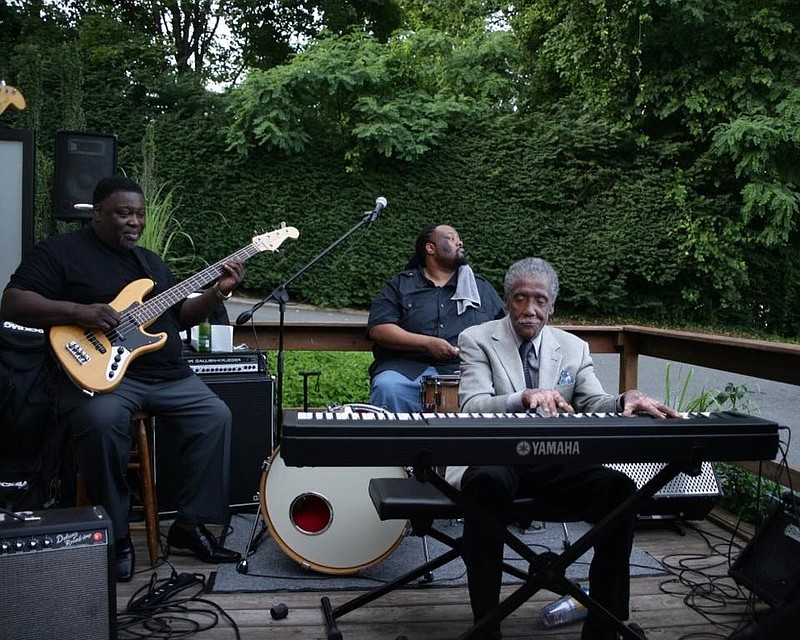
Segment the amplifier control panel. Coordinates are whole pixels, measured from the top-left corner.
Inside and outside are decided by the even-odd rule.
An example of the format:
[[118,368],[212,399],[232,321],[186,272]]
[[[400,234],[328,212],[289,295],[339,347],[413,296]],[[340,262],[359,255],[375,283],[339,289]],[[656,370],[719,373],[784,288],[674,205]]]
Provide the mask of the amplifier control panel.
[[242,351],[211,353],[200,353],[184,355],[184,359],[196,374],[241,374],[266,373],[267,367],[266,356],[263,352],[251,350],[242,350]]

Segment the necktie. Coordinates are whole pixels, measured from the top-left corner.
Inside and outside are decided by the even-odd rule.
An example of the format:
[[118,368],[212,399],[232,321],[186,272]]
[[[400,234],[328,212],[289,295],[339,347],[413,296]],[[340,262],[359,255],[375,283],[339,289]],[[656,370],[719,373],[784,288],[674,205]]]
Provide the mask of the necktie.
[[526,387],[532,389],[537,388],[538,382],[538,359],[531,341],[524,341],[520,347],[520,353],[525,379]]

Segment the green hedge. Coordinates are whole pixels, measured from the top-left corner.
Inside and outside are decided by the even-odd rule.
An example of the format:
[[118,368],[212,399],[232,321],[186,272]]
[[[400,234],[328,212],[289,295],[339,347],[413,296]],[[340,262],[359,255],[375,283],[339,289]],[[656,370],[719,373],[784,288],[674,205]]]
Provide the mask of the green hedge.
[[[223,132],[229,121],[224,96],[202,93],[189,86],[161,113],[150,112],[155,134],[155,176],[176,188],[179,222],[194,240],[198,266],[218,260],[247,244],[252,236],[285,222],[300,229],[300,238],[283,243],[283,256],[261,255],[250,260],[243,289],[261,296],[289,279],[358,224],[380,194],[390,201],[373,226],[359,230],[289,285],[290,300],[327,306],[366,308],[381,287],[408,259],[418,230],[434,220],[454,224],[463,235],[473,266],[500,290],[504,272],[512,261],[535,254],[551,260],[559,271],[563,286],[556,312],[572,317],[625,318],[632,321],[733,326],[747,331],[796,336],[800,330],[800,277],[796,233],[785,247],[765,249],[745,239],[723,235],[724,221],[740,217],[738,195],[707,183],[700,172],[683,172],[686,149],[663,141],[639,145],[632,134],[621,133],[565,107],[478,122],[452,130],[441,144],[414,162],[367,157],[362,171],[351,172],[337,143],[321,139],[301,156],[256,149],[245,158],[226,148]],[[145,125],[124,120],[124,113],[85,100],[86,129],[119,134],[119,167],[129,175],[140,176]],[[37,175],[38,230],[52,232],[46,176]],[[41,171],[53,170],[48,157],[55,121],[42,122],[38,158]],[[129,116],[141,123],[144,107],[140,104]],[[709,228],[692,226],[699,219],[718,221]],[[698,254],[694,242],[703,242],[707,251]]]
[[[290,285],[291,300],[331,306],[366,307],[387,278],[397,271],[410,255],[418,229],[435,220],[455,225],[463,236],[474,267],[500,289],[503,273],[513,260],[536,253],[552,261],[561,273],[563,290],[559,306],[570,312],[656,315],[673,313],[682,291],[673,285],[689,272],[675,230],[680,222],[668,195],[676,176],[659,166],[659,159],[635,150],[625,136],[612,137],[596,125],[578,137],[571,123],[550,114],[511,122],[487,123],[478,131],[455,131],[448,143],[414,163],[375,161],[359,175],[349,173],[338,148],[322,144],[303,157],[258,153],[244,159],[226,151],[213,119],[186,130],[185,118],[162,118],[157,124],[159,173],[180,186],[182,225],[192,233],[199,253],[208,261],[229,254],[247,242],[252,233],[271,228],[284,221],[300,230],[300,239],[284,243],[285,258],[257,257],[250,262],[244,287],[265,293],[290,277],[358,223],[379,194],[388,198],[389,205],[375,224],[356,233]],[[193,152],[202,146],[202,157]]]

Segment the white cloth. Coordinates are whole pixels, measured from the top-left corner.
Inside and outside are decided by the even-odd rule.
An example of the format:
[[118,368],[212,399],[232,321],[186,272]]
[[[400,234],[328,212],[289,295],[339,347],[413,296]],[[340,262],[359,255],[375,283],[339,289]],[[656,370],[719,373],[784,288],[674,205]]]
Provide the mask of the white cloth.
[[459,267],[457,284],[455,294],[451,299],[457,302],[457,312],[460,316],[468,307],[481,307],[481,302],[480,297],[475,279],[474,273],[469,265],[463,265]]

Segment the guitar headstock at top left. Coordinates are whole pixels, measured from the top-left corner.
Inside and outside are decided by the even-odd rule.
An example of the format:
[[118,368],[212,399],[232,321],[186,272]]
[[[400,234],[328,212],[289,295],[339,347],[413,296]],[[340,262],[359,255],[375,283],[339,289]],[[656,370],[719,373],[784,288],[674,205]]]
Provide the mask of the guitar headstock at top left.
[[261,234],[252,238],[252,244],[260,251],[276,251],[281,244],[288,238],[295,239],[299,237],[299,231],[293,227],[289,227],[283,222],[279,228],[273,231]]
[[9,105],[20,111],[24,109],[26,105],[25,100],[21,93],[15,88],[8,85],[2,80],[0,80],[0,114],[2,114]]

